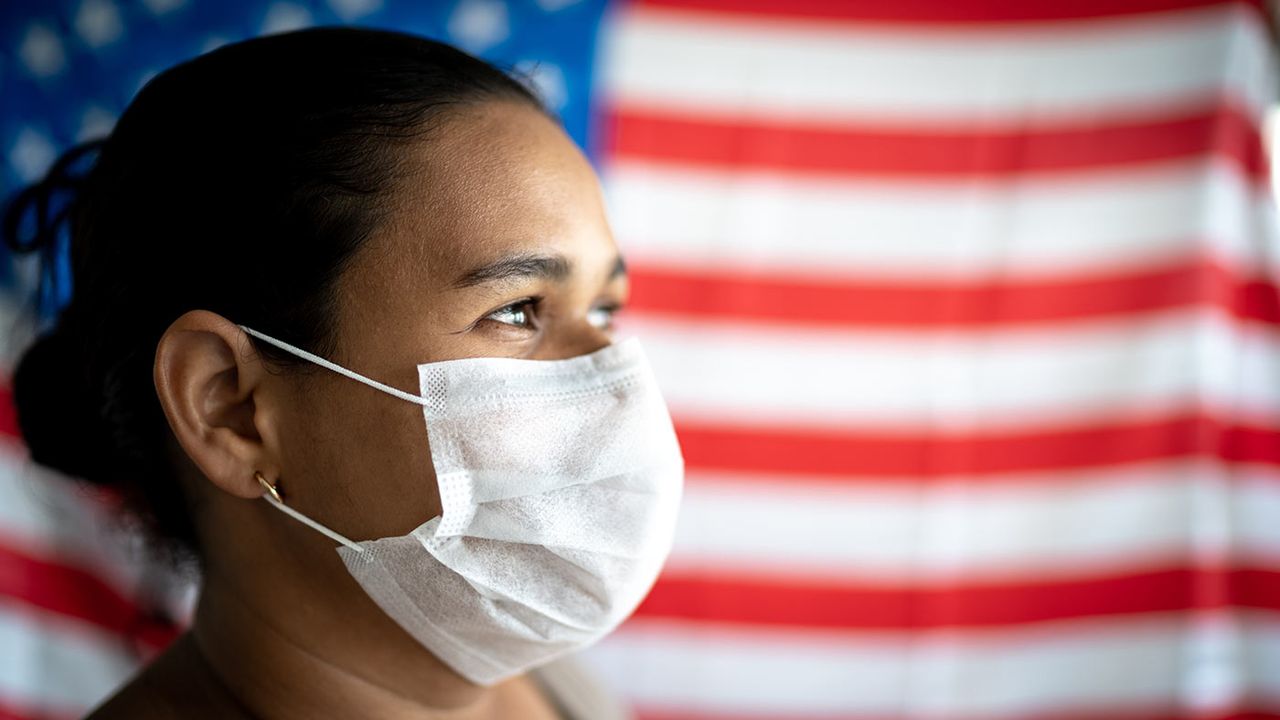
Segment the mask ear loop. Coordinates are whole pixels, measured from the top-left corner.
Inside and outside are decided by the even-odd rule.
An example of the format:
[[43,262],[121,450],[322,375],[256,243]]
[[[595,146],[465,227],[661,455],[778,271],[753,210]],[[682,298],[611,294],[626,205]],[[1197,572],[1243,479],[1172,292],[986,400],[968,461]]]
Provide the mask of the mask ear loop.
[[280,510],[306,525],[323,534],[335,541],[357,552],[364,553],[364,548],[340,534],[328,528],[285,504],[275,485],[267,480],[260,471],[255,471],[254,476],[266,491],[263,498]]
[[[270,336],[241,324],[236,324],[242,331],[293,354],[340,374],[397,397],[422,406],[428,405],[429,401],[425,398],[373,380],[296,346]],[[274,484],[266,480],[259,471],[255,471],[255,477],[267,492],[264,496],[275,507],[335,541],[357,552],[364,552],[363,548],[345,537],[324,526],[285,504]]]
[[284,350],[345,376],[399,398],[416,404],[425,406],[431,403],[428,399],[396,388],[366,377],[324,358],[297,347],[289,343],[277,339],[243,325],[236,325],[245,332]]

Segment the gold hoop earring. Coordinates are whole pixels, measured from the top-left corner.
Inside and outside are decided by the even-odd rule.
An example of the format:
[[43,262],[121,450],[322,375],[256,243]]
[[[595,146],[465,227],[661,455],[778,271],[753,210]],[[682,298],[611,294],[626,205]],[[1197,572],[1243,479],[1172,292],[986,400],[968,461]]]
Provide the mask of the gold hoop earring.
[[269,481],[264,477],[260,471],[255,471],[254,475],[257,480],[272,497],[278,502],[284,503],[280,493],[277,488],[276,484]]

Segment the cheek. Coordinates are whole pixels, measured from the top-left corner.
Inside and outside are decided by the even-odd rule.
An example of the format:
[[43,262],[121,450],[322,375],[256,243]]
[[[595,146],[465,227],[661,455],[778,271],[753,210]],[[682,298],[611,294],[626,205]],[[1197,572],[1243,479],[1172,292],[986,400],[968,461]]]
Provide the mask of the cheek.
[[292,449],[291,465],[296,465],[306,477],[306,507],[314,508],[315,516],[354,540],[367,540],[405,534],[441,512],[439,495],[422,411],[418,406],[361,388],[334,402],[345,410],[316,411],[310,418],[301,418],[299,435]]

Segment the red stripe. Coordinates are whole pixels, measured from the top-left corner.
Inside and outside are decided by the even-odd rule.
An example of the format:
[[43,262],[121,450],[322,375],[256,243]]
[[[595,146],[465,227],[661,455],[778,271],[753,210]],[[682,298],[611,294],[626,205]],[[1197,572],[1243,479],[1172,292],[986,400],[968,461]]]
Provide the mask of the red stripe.
[[0,380],[0,436],[19,439],[21,435],[17,419],[16,409],[13,403],[12,389],[7,378]]
[[0,697],[0,720],[72,720],[83,716],[85,708],[75,710],[57,711],[43,710],[32,707],[22,707],[12,699]]
[[694,577],[664,575],[635,614],[639,617],[681,619],[750,625],[902,631],[949,628],[985,628],[1077,618],[1232,607],[1280,610],[1280,571],[1259,569],[1181,569],[1059,582],[1029,582],[1014,584],[954,584],[925,588],[806,582],[790,579],[784,583],[726,577],[712,572]]
[[93,574],[68,565],[36,557],[15,547],[10,543],[0,543],[0,596],[21,602],[38,609],[83,621],[140,642],[148,649],[162,648],[178,634],[176,626],[147,614],[138,605]]
[[984,0],[980,2],[959,2],[948,0],[632,0],[633,5],[642,9],[681,10],[747,18],[839,21],[899,24],[958,24],[1024,22],[1044,22],[1130,16],[1238,4],[1255,8],[1261,13],[1266,11],[1262,2],[1237,2],[1218,0],[1073,0],[1069,2],[1028,2],[1024,0]]
[[946,126],[910,128],[908,123],[877,125],[852,121],[833,124],[748,120],[732,116],[718,117],[618,104],[610,109],[604,124],[606,152],[615,157],[713,168],[726,171],[769,171],[774,173],[889,178],[997,178],[1032,173],[1067,173],[1215,155],[1235,161],[1258,185],[1265,184],[1268,170],[1262,140],[1255,122],[1233,102],[1223,101],[1214,106],[1170,111],[1157,116],[1094,119],[1087,122],[983,127],[976,122],[965,128],[959,119]]
[[1181,262],[1129,273],[1037,279],[999,279],[962,284],[948,281],[894,282],[859,279],[839,280],[822,277],[783,277],[763,272],[717,270],[713,268],[684,269],[643,262],[629,264],[632,293],[627,308],[632,311],[756,323],[857,327],[932,327],[981,326],[1060,321],[1160,311],[1199,305],[1219,306],[1241,319],[1280,324],[1280,290],[1267,279],[1243,280],[1210,260]]
[[940,429],[933,433],[900,434],[834,430],[828,427],[762,429],[716,425],[677,418],[677,428],[685,460],[691,469],[770,474],[804,474],[853,482],[857,477],[918,479],[950,475],[981,475],[1094,467],[1185,457],[1210,457],[1232,462],[1280,465],[1280,429],[1234,425],[1206,415],[1188,415],[1107,424],[1018,432],[959,434]]

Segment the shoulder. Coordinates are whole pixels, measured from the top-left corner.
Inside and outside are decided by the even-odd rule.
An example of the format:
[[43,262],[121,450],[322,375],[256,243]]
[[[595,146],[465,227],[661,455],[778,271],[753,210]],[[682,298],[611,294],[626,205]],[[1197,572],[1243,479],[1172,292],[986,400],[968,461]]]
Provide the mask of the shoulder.
[[84,720],[122,720],[126,718],[132,718],[140,720],[167,720],[181,717],[180,709],[169,703],[163,694],[154,692],[152,688],[146,687],[140,674],[92,711]]

